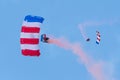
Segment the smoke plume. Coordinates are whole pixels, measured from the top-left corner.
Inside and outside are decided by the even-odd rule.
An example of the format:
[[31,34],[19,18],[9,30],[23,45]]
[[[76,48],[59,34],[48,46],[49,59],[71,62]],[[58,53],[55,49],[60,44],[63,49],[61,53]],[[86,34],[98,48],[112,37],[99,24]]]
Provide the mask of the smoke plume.
[[61,39],[52,38],[48,40],[49,45],[50,44],[54,44],[65,49],[70,50],[77,56],[78,56],[78,57],[84,65],[85,66],[87,70],[95,80],[109,80],[107,79],[106,78],[106,77],[103,72],[103,66],[102,68],[103,63],[101,62],[97,62],[90,57],[86,54],[85,53],[82,49],[79,43],[74,43],[76,44],[68,42],[67,40],[63,39],[59,38]]

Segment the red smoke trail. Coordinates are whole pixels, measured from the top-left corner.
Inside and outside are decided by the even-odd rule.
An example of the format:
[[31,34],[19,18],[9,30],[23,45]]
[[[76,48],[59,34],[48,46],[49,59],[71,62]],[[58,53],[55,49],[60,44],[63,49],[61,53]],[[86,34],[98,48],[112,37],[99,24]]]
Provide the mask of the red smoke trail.
[[85,66],[90,74],[92,75],[95,80],[107,80],[103,73],[102,63],[101,65],[101,63],[97,63],[91,58],[83,52],[83,51],[78,43],[76,44],[69,43],[67,40],[61,39],[51,38],[53,39],[49,39],[48,42],[48,43],[53,44],[54,44],[65,49],[71,50],[75,55],[77,55],[82,62]]

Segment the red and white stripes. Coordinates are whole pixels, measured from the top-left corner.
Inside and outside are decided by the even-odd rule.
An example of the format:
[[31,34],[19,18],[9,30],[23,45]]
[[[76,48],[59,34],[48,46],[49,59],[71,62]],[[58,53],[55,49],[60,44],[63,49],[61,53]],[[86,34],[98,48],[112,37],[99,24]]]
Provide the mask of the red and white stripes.
[[23,55],[28,56],[39,56],[40,55],[39,44],[39,37],[40,27],[40,23],[38,22],[30,22],[24,21],[22,25],[21,33],[20,40],[22,52]]
[[100,38],[100,33],[97,31],[96,30],[97,40],[96,38],[96,42],[98,45],[101,39]]

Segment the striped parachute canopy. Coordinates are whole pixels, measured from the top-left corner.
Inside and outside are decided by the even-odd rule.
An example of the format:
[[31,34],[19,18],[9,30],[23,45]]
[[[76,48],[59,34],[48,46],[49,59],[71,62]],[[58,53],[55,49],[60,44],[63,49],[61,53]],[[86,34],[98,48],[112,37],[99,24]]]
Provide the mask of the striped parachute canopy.
[[96,44],[99,44],[101,39],[100,40],[101,35],[100,37],[100,32],[96,31],[97,39],[96,40]]
[[26,16],[25,17],[22,25],[20,38],[21,50],[22,54],[26,56],[39,56],[40,54],[39,44],[39,40],[40,26],[42,22],[43,24],[44,18],[39,16],[34,16],[28,15]]

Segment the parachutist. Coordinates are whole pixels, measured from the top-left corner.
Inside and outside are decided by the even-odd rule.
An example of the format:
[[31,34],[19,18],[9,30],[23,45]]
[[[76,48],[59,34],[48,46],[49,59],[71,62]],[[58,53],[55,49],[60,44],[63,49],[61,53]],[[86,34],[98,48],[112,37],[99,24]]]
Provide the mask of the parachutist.
[[86,41],[90,41],[90,38],[87,38]]
[[48,43],[49,38],[45,36],[47,35],[46,34],[42,34],[41,37],[41,41],[47,43]]
[[47,36],[46,39],[43,41],[46,43],[48,43],[49,38]]

